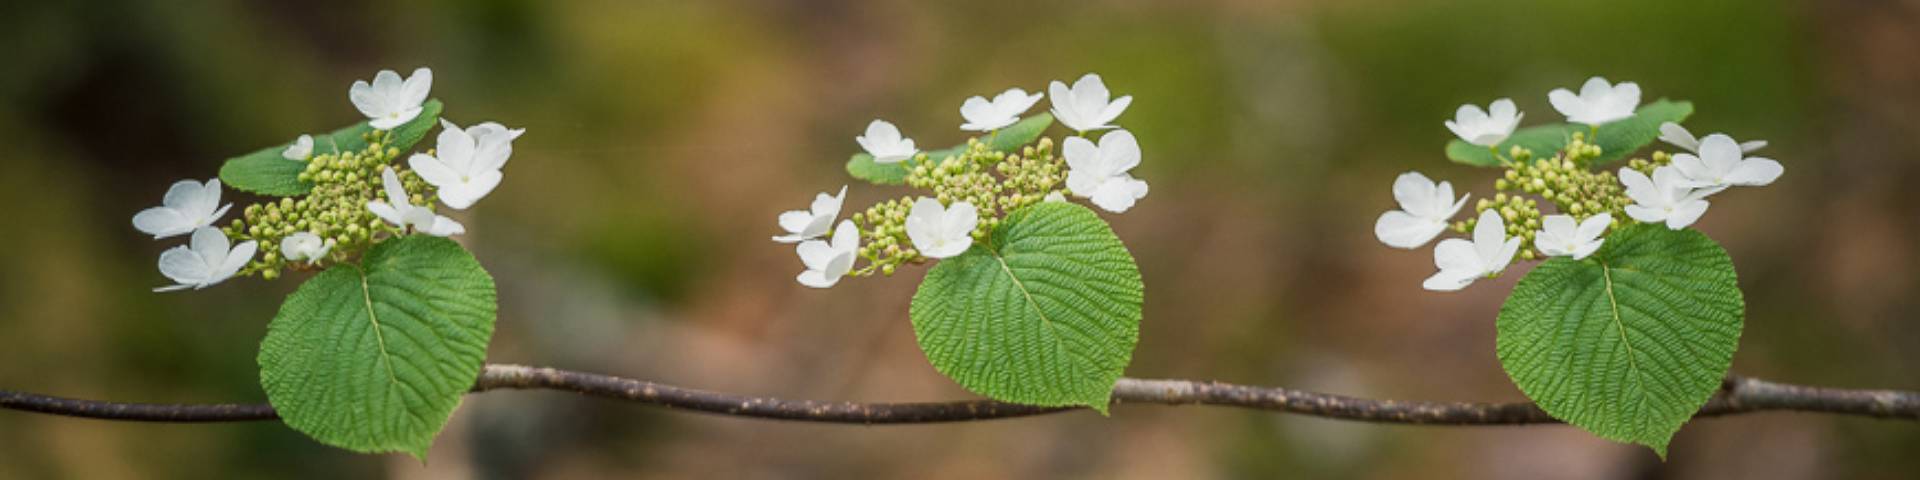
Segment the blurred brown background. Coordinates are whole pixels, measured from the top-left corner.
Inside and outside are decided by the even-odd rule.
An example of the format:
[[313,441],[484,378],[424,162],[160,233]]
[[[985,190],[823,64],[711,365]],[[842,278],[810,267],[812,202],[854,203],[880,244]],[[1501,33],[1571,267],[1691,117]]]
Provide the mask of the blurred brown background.
[[[225,157],[357,120],[346,86],[379,70],[431,66],[449,118],[464,124],[493,119],[525,129],[503,186],[475,211],[468,240],[500,282],[502,311],[490,360],[614,373],[708,389],[799,398],[884,401],[970,398],[929,366],[915,345],[905,311],[920,270],[814,292],[795,284],[792,248],[767,242],[777,213],[848,182],[840,167],[869,118],[889,118],[926,147],[960,142],[958,106],[965,97],[1097,72],[1136,103],[1120,122],[1141,137],[1152,194],[1128,214],[1108,217],[1138,259],[1148,284],[1143,338],[1128,374],[1283,385],[1371,397],[1491,401],[1521,399],[1494,359],[1493,317],[1519,271],[1453,295],[1420,291],[1431,254],[1387,249],[1370,234],[1395,174],[1413,168],[1485,195],[1495,172],[1450,165],[1440,153],[1453,107],[1511,95],[1534,123],[1559,120],[1544,92],[1599,74],[1697,104],[1691,129],[1773,141],[1765,153],[1788,167],[1778,184],[1720,195],[1699,228],[1725,244],[1737,261],[1750,312],[1734,371],[1786,382],[1920,389],[1915,248],[1920,203],[1920,2],[1786,0],[1513,2],[1483,0],[978,2],[729,1],[489,2],[158,2],[46,1],[0,6],[0,202],[7,231],[0,235],[0,388],[104,399],[189,402],[262,401],[254,355],[268,319],[295,282],[236,281],[201,293],[155,295],[157,244],[128,224],[176,179],[212,177]],[[1445,428],[1368,425],[1213,408],[1119,406],[1111,419],[1088,414],[957,425],[872,428],[774,423],[670,412],[550,393],[509,392],[470,396],[424,466],[400,456],[361,456],[321,446],[276,423],[194,426],[109,423],[0,412],[0,478],[1237,478],[1909,478],[1920,465],[1920,428],[1915,423],[1769,413],[1695,422],[1678,434],[1669,461],[1565,427]],[[904,192],[855,184],[847,212]]]

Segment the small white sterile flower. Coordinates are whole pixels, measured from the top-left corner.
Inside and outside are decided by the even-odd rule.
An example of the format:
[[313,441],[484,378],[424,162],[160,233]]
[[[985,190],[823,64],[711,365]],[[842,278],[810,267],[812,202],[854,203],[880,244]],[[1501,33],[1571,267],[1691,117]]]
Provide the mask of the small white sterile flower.
[[[1677,123],[1673,122],[1665,122],[1659,128],[1661,135],[1658,139],[1691,152],[1698,152],[1700,145],[1700,140],[1695,137],[1686,129]],[[1744,153],[1752,152],[1767,146],[1769,142],[1762,140],[1753,140],[1755,141],[1739,142],[1740,151]]]
[[773,241],[784,243],[795,243],[824,236],[841,210],[847,187],[843,185],[838,194],[830,196],[825,193],[817,194],[811,205],[809,210],[797,210],[785,212],[778,216],[778,223],[784,229],[788,230],[789,234],[771,237]]
[[1456,200],[1451,183],[1443,181],[1437,184],[1419,172],[1406,172],[1397,177],[1393,185],[1392,192],[1401,209],[1385,212],[1377,219],[1375,227],[1376,237],[1383,243],[1395,248],[1412,249],[1424,245],[1445,230],[1450,220],[1465,204],[1469,195],[1463,195]]
[[1656,169],[1651,178],[1632,168],[1620,169],[1619,177],[1626,189],[1626,193],[1635,203],[1625,207],[1625,213],[1635,220],[1648,223],[1665,223],[1670,229],[1677,230],[1691,225],[1705,213],[1710,205],[1688,180],[1673,166],[1663,166]]
[[158,265],[160,272],[178,284],[173,286],[156,288],[154,292],[166,292],[190,289],[203,289],[225,281],[236,274],[251,261],[258,248],[257,241],[244,242],[237,246],[232,246],[229,239],[219,230],[208,226],[194,230],[190,245],[176,247],[162,253]]
[[289,235],[282,240],[280,245],[282,256],[289,261],[306,261],[310,263],[316,263],[325,258],[334,245],[333,240],[324,240],[314,233],[303,231]]
[[1597,126],[1632,116],[1640,101],[1641,91],[1638,85],[1632,82],[1622,82],[1618,84],[1609,84],[1605,78],[1596,76],[1589,79],[1582,87],[1578,96],[1564,88],[1552,90],[1548,97],[1551,104],[1571,122]]
[[811,240],[800,243],[796,248],[796,252],[807,269],[797,276],[797,281],[803,285],[814,288],[828,288],[834,285],[851,270],[859,249],[860,232],[851,220],[844,220],[834,229],[831,243],[821,240]]
[[1020,88],[1011,88],[999,94],[990,101],[981,96],[975,96],[967,99],[961,107],[960,111],[966,121],[960,128],[970,131],[990,131],[999,129],[1016,123],[1022,115],[1044,96],[1038,93],[1030,95]]
[[874,162],[884,164],[901,162],[915,155],[918,151],[913,140],[903,137],[897,127],[887,121],[875,119],[869,124],[864,135],[856,136],[856,142],[873,157]]
[[1459,290],[1481,278],[1488,277],[1503,271],[1510,263],[1522,243],[1520,237],[1506,238],[1504,220],[1493,208],[1483,211],[1475,227],[1472,241],[1461,239],[1446,239],[1439,243],[1434,252],[1435,264],[1440,270],[1422,284],[1425,289],[1436,291],[1454,291]]
[[1509,137],[1525,115],[1518,111],[1513,101],[1507,98],[1501,98],[1491,103],[1486,111],[1476,105],[1466,104],[1458,107],[1454,120],[1444,122],[1445,126],[1463,140],[1471,144],[1491,147],[1497,145]]
[[1115,127],[1111,123],[1127,109],[1133,99],[1130,95],[1114,99],[1098,74],[1088,73],[1076,81],[1071,88],[1061,81],[1052,81],[1049,87],[1054,117],[1070,129],[1080,132],[1084,132]]
[[415,70],[412,75],[404,80],[393,70],[382,70],[377,73],[372,83],[362,80],[356,81],[351,87],[349,93],[350,100],[361,113],[369,118],[371,127],[380,130],[390,130],[412,120],[420,114],[430,91],[433,77],[430,69],[422,67]]
[[147,209],[135,215],[132,220],[136,229],[160,239],[187,234],[216,222],[231,208],[232,204],[220,205],[222,190],[220,180],[216,178],[203,183],[190,180],[183,180],[172,185],[164,197],[162,206]]
[[463,225],[448,217],[435,214],[428,206],[413,205],[400,179],[392,168],[388,166],[383,173],[383,186],[389,199],[385,202],[377,200],[368,202],[368,209],[377,216],[390,223],[403,229],[410,228],[417,232],[440,237],[445,237],[467,233]]
[[1712,134],[1705,137],[1700,143],[1697,154],[1679,153],[1672,156],[1672,166],[1687,180],[1704,189],[1703,196],[1713,194],[1732,186],[1763,186],[1772,183],[1783,173],[1783,166],[1777,161],[1759,157],[1743,157],[1742,148],[1729,136],[1722,134]]
[[907,217],[905,226],[906,232],[913,245],[923,256],[939,259],[953,257],[965,252],[971,246],[973,230],[978,226],[978,214],[975,206],[965,201],[957,202],[950,207],[943,207],[938,200],[923,197],[916,201]]
[[1114,213],[1124,213],[1149,192],[1148,183],[1130,176],[1129,171],[1141,162],[1141,151],[1136,138],[1129,131],[1122,129],[1106,133],[1100,138],[1098,146],[1082,137],[1068,137],[1063,143],[1063,154],[1069,167],[1066,183],[1068,190],[1077,197],[1088,198],[1097,206]]
[[1060,191],[1052,191],[1043,198],[1043,201],[1048,202],[1067,202],[1065,195]]
[[302,134],[287,148],[282,153],[282,157],[289,160],[300,161],[307,160],[311,155],[313,148],[313,140],[311,135]]
[[1544,217],[1541,230],[1536,233],[1535,244],[1541,252],[1549,256],[1569,256],[1576,260],[1581,260],[1595,252],[1601,247],[1604,241],[1601,236],[1612,222],[1612,216],[1606,212],[1586,218],[1577,223],[1572,216],[1559,214]]
[[494,190],[503,178],[502,169],[512,155],[511,141],[524,133],[525,129],[509,129],[497,123],[487,122],[463,129],[442,118],[442,130],[438,136],[435,155],[416,153],[409,158],[409,166],[424,180],[437,188],[439,199],[449,207],[458,210],[465,210]]

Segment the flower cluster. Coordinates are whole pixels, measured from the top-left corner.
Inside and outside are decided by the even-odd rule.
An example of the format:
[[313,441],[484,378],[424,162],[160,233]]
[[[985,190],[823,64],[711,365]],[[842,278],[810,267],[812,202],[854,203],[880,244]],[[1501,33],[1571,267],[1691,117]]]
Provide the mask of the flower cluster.
[[[959,256],[981,242],[1013,211],[1044,201],[1066,201],[1069,194],[1108,211],[1123,214],[1148,193],[1148,184],[1130,174],[1142,158],[1135,135],[1113,124],[1132,102],[1131,95],[1114,99],[1099,75],[1087,74],[1069,86],[1060,80],[1052,82],[1046,95],[1012,87],[989,99],[980,95],[965,100],[960,109],[963,131],[983,132],[987,139],[973,138],[961,147],[941,153],[923,152],[892,123],[874,119],[855,140],[876,164],[902,167],[905,185],[925,192],[880,202],[836,223],[846,196],[845,186],[836,195],[818,194],[808,209],[780,213],[777,224],[787,233],[773,237],[774,242],[797,243],[796,251],[806,269],[796,279],[806,287],[829,288],[845,276],[892,275],[900,266]],[[1035,104],[1051,95],[1053,118],[1076,133],[1060,142],[1043,137],[1014,151],[1000,151],[989,146],[1002,129],[1015,125]],[[1095,142],[1084,135],[1110,129]]]
[[1428,290],[1449,291],[1461,289],[1478,279],[1498,275],[1516,256],[1526,260],[1557,256],[1583,259],[1599,250],[1608,231],[1624,220],[1663,224],[1674,230],[1689,227],[1708,210],[1708,197],[1734,186],[1760,186],[1770,184],[1784,172],[1778,161],[1745,155],[1766,145],[1765,141],[1741,142],[1718,132],[1699,139],[1673,121],[1660,124],[1660,140],[1686,151],[1682,153],[1653,152],[1649,159],[1634,159],[1616,172],[1595,169],[1604,152],[1595,137],[1604,125],[1634,118],[1642,94],[1638,85],[1632,82],[1610,83],[1602,77],[1590,78],[1577,93],[1557,88],[1548,94],[1549,103],[1571,123],[1587,125],[1587,132],[1574,132],[1565,147],[1551,157],[1534,158],[1536,153],[1515,145],[1502,155],[1500,147],[1513,134],[1523,116],[1511,99],[1497,99],[1484,110],[1475,105],[1462,105],[1444,125],[1464,142],[1488,148],[1506,170],[1495,182],[1496,195],[1475,202],[1472,217],[1454,223],[1453,218],[1467,203],[1467,195],[1456,196],[1451,183],[1436,182],[1417,172],[1402,174],[1393,184],[1393,195],[1401,208],[1382,214],[1375,223],[1376,238],[1390,246],[1407,250],[1421,247],[1449,229],[1472,238],[1442,240],[1433,253],[1438,272],[1423,284]]
[[463,129],[445,119],[434,149],[410,156],[405,167],[394,166],[402,151],[394,145],[394,129],[415,121],[422,114],[432,81],[432,71],[423,67],[404,79],[391,70],[379,71],[372,82],[356,81],[349,90],[349,99],[366,118],[370,130],[357,139],[366,147],[349,151],[332,144],[331,152],[317,154],[314,135],[301,135],[277,155],[280,160],[305,164],[291,180],[310,187],[305,194],[266,201],[243,208],[241,218],[215,228],[232,204],[220,205],[221,180],[177,182],[163,200],[163,205],[139,213],[133,220],[135,227],[160,239],[192,233],[191,243],[163,252],[158,268],[178,285],[156,290],[203,289],[237,276],[258,275],[271,281],[287,270],[308,270],[351,261],[382,240],[411,232],[440,236],[465,234],[464,225],[436,212],[435,199],[448,208],[464,211],[499,185],[503,169],[512,153],[511,142],[525,131],[487,122]]

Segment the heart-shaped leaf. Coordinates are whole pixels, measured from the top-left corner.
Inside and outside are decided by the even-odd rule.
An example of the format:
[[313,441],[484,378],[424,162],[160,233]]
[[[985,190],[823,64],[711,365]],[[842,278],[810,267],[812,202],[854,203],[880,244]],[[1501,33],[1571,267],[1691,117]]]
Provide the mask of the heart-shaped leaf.
[[360,265],[338,265],[314,277],[289,296],[270,325],[258,358],[264,390],[286,424],[326,444],[364,453],[404,451],[424,460],[425,453],[465,393],[472,388],[481,370],[497,313],[494,281],[468,251],[450,240],[425,235],[390,239],[370,250]]
[[920,346],[936,369],[971,391],[1002,401],[1045,406],[1086,405],[1105,413],[1113,387],[1129,362],[1137,341],[1144,292],[1140,272],[1123,244],[1095,212],[1069,202],[1043,202],[1013,212],[991,234],[987,244],[977,244],[960,256],[943,260],[928,272],[911,303],[910,316]]
[[1669,438],[1702,407],[1720,386],[1736,349],[1743,325],[1744,305],[1730,258],[1714,241],[1694,230],[1673,231],[1656,224],[1636,224],[1610,234],[1601,250],[1581,262],[1562,257],[1545,262],[1521,280],[1501,310],[1496,324],[1498,358],[1514,383],[1548,414],[1607,439],[1646,445],[1664,457]]

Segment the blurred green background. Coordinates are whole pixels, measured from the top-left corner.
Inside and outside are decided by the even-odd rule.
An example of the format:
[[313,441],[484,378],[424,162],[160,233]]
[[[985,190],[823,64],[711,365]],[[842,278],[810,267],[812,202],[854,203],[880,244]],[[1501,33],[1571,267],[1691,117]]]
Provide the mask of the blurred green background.
[[[722,391],[829,400],[928,400],[970,398],[929,366],[915,346],[905,311],[919,271],[816,291],[795,284],[792,248],[770,243],[775,214],[848,182],[840,167],[869,118],[889,118],[926,147],[960,142],[958,106],[964,97],[1099,72],[1116,92],[1137,98],[1120,122],[1140,136],[1153,193],[1125,216],[1108,216],[1138,259],[1148,284],[1143,336],[1130,376],[1219,379],[1387,398],[1494,401],[1522,399],[1494,358],[1493,316],[1520,271],[1451,295],[1418,288],[1432,268],[1429,252],[1387,249],[1370,234],[1396,173],[1415,168],[1484,196],[1495,172],[1451,165],[1440,155],[1454,107],[1510,95],[1534,123],[1558,120],[1544,93],[1597,75],[1640,82],[1647,97],[1693,100],[1692,130],[1767,140],[1788,171],[1776,185],[1721,195],[1698,228],[1724,243],[1737,262],[1749,309],[1735,372],[1782,381],[1853,387],[1920,388],[1916,241],[1920,221],[1920,3],[1816,0],[1499,2],[1486,0],[974,2],[489,0],[470,2],[34,2],[0,6],[0,202],[8,231],[0,235],[0,388],[121,401],[262,402],[254,356],[268,319],[295,282],[236,281],[205,292],[157,296],[155,258],[165,247],[132,230],[129,220],[179,178],[211,178],[225,157],[357,120],[346,86],[379,70],[432,66],[448,119],[526,127],[503,186],[468,217],[468,242],[499,280],[502,313],[490,360],[591,370]],[[1088,414],[958,425],[870,428],[776,423],[677,413],[538,391],[470,396],[423,466],[402,456],[359,456],[321,446],[276,423],[194,426],[105,423],[0,411],[0,478],[1262,478],[1909,478],[1920,465],[1920,430],[1913,423],[1777,413],[1695,421],[1676,437],[1670,461],[1566,427],[1444,428],[1357,424],[1214,408],[1118,407],[1111,419]],[[905,192],[855,184],[847,212]]]

